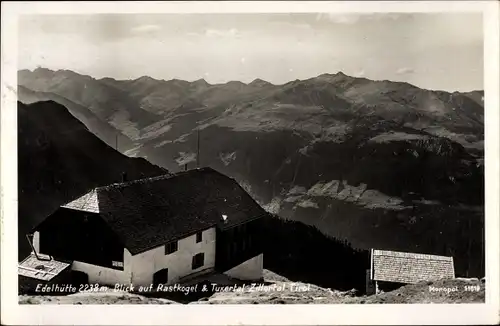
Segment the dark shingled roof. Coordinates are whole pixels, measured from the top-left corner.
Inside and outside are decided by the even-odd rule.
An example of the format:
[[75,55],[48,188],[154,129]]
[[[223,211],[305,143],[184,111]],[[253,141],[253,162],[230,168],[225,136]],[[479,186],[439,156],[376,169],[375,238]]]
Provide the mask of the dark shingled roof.
[[413,284],[423,281],[429,281],[441,279],[450,279],[455,277],[453,257],[440,256],[434,255],[401,252],[377,250],[372,250],[372,279],[378,281],[383,281]]
[[[236,181],[210,168],[202,168],[179,173],[174,175],[168,175],[115,184],[97,188],[85,195],[62,207],[87,211],[99,214],[119,237],[122,241],[124,246],[134,255],[164,244],[168,242],[217,225],[222,228],[228,228],[267,214],[239,185]],[[222,218],[222,214],[228,216],[225,223]]]

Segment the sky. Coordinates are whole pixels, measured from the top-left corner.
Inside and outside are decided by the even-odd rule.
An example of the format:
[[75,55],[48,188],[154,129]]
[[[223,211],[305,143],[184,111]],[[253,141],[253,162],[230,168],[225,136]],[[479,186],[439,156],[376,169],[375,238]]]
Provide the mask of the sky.
[[158,79],[181,79],[191,81],[203,78],[211,84],[237,80],[247,83],[258,78],[277,84],[283,84],[292,80],[312,78],[321,74],[341,71],[348,75],[378,80],[404,81],[423,88],[450,91],[466,91],[483,89],[483,32],[481,13],[404,13],[338,14],[332,13],[250,14],[143,14],[43,15],[21,16],[18,27],[18,68],[31,70],[40,67],[52,69],[67,69],[98,78],[134,79],[146,75]]

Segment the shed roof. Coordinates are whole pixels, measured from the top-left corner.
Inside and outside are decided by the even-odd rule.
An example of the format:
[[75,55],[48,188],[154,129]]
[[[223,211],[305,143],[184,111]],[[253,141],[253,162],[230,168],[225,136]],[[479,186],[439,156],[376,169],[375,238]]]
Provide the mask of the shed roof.
[[[173,175],[167,175],[138,180],[96,188],[90,192],[62,207],[66,209],[74,209],[99,214],[118,236],[128,250],[133,254],[137,254],[164,244],[168,242],[217,225],[223,228],[228,228],[262,216],[266,214],[265,210],[251,198],[235,180],[220,173],[210,168],[203,168],[183,172]],[[227,216],[225,221],[221,215]]]
[[27,276],[25,277],[33,278],[44,281],[49,281],[51,280],[63,271],[70,267],[71,263],[64,262],[52,259],[48,256],[41,254],[37,255],[44,260],[40,260],[33,254],[31,254],[18,264],[18,275]]
[[372,250],[372,279],[378,281],[383,281],[414,284],[423,281],[429,281],[433,280],[455,278],[453,257],[442,256],[414,253],[390,251],[378,250]]

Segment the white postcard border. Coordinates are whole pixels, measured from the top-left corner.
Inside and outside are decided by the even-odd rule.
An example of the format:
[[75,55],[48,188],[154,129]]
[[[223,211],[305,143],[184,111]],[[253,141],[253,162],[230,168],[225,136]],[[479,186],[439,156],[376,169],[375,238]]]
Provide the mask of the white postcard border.
[[[499,255],[499,128],[499,44],[499,7],[497,1],[400,1],[379,2],[375,1],[295,2],[249,1],[245,2],[23,2],[2,2],[2,53],[1,156],[0,174],[1,196],[1,274],[2,324],[52,324],[56,325],[73,324],[111,324],[118,325],[141,324],[147,325],[160,324],[206,325],[235,324],[269,325],[288,324],[292,325],[353,324],[399,324],[493,324],[499,322]],[[471,11],[482,12],[484,17],[485,45],[485,162],[486,186],[486,300],[486,304],[424,305],[417,304],[395,305],[184,305],[142,306],[131,305],[101,306],[97,305],[79,306],[48,305],[38,306],[19,305],[17,295],[17,136],[16,96],[17,82],[17,16],[21,14],[148,13],[171,13],[312,12],[364,13],[375,12],[467,12]]]

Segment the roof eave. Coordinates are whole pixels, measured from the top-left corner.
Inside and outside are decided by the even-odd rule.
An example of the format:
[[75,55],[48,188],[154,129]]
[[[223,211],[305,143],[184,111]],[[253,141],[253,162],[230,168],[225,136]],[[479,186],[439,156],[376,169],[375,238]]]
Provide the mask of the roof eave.
[[178,241],[185,238],[197,233],[201,231],[204,231],[213,228],[217,226],[216,224],[211,224],[211,225],[201,228],[195,229],[187,233],[182,234],[170,239],[167,241],[160,244],[156,244],[148,247],[146,248],[134,249],[133,247],[129,246],[125,246],[126,249],[134,256],[162,246],[164,246],[169,243],[174,241]]
[[207,230],[211,228],[218,228],[224,230],[244,224],[257,220],[266,216],[269,213],[265,212],[255,217],[236,224],[231,224],[226,227],[221,227],[225,224],[218,223],[214,223],[209,226],[194,230],[190,231],[189,233],[185,233],[181,235],[179,235],[174,238],[172,238],[165,242],[160,244],[156,244],[152,246],[146,247],[148,248],[135,249],[131,246],[124,246],[131,254],[133,256],[143,253],[148,251],[165,245],[171,242],[180,240],[202,231]]

